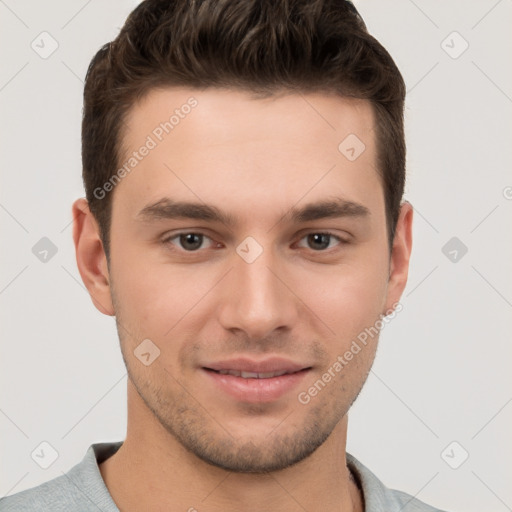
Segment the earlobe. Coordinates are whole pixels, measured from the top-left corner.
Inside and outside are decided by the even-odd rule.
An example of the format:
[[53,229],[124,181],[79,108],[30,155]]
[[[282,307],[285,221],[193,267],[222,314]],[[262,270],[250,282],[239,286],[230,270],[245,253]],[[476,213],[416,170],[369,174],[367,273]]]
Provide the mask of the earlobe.
[[389,313],[399,301],[405,288],[407,281],[409,269],[409,264],[412,247],[412,233],[413,207],[408,201],[404,201],[401,206],[399,216],[396,227],[391,254],[390,265],[390,271],[387,291],[386,308],[384,314]]
[[106,257],[101,240],[97,223],[89,208],[88,203],[84,197],[74,201],[72,208],[73,222],[73,239],[75,247],[77,264],[82,280],[90,295],[94,305],[101,313],[111,316],[115,314],[111,295],[109,274]]

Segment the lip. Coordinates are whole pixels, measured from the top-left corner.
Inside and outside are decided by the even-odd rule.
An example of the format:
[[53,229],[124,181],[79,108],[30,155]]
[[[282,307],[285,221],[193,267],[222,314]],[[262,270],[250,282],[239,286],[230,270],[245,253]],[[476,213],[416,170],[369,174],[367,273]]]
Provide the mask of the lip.
[[[267,403],[275,401],[297,387],[311,369],[309,366],[300,364],[281,358],[272,358],[260,361],[256,361],[245,358],[238,358],[227,361],[221,361],[205,365],[201,369],[206,378],[224,393],[239,401],[247,403]],[[277,372],[287,371],[284,375],[267,378],[247,378],[226,374],[216,373],[220,370],[231,370],[258,373]]]
[[258,361],[247,358],[241,357],[223,361],[218,361],[203,365],[203,368],[211,369],[216,371],[223,370],[232,370],[248,372],[260,373],[286,371],[288,373],[294,373],[309,367],[308,365],[296,363],[284,358],[274,357]]

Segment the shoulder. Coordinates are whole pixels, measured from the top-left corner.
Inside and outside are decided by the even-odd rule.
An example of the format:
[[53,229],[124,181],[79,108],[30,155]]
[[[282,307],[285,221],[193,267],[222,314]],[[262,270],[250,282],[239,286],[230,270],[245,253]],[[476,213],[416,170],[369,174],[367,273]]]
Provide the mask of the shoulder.
[[442,510],[429,505],[407,493],[397,490],[387,488],[381,480],[357,459],[352,454],[346,453],[347,465],[356,479],[363,494],[365,503],[365,512],[446,512]]
[[99,443],[91,445],[88,449],[83,460],[71,468],[67,473],[34,487],[0,499],[0,512],[70,512],[74,511],[87,512],[96,512],[100,510],[104,512],[119,512],[112,499],[102,479],[98,464],[117,451],[122,442],[116,443]]
[[67,475],[63,475],[40,485],[0,499],[0,512],[22,512],[48,511],[57,512],[68,510],[72,510],[72,507],[78,507],[81,503],[76,494],[77,490],[69,481]]
[[445,512],[445,511],[431,506],[404,492],[396,490],[389,490],[390,494],[399,506],[402,512]]

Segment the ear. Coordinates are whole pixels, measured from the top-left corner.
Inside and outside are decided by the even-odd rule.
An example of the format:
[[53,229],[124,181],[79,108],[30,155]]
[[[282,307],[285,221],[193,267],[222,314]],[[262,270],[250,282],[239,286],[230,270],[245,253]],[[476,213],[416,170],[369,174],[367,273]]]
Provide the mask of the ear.
[[111,294],[107,261],[100,235],[99,227],[89,208],[88,203],[84,197],[74,201],[72,208],[73,222],[73,237],[76,254],[77,264],[82,280],[90,295],[94,305],[101,313],[111,316],[115,315]]
[[389,313],[400,299],[407,283],[409,264],[412,247],[412,233],[413,207],[409,202],[405,201],[401,206],[392,247],[390,262],[389,276],[387,290],[386,307],[385,311]]

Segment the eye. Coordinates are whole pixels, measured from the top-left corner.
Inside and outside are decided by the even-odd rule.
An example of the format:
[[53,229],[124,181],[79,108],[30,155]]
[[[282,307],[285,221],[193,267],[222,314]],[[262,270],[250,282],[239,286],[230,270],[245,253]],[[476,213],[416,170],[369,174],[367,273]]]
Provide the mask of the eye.
[[312,249],[316,251],[323,251],[332,247],[331,242],[336,241],[340,246],[348,242],[339,237],[331,233],[325,232],[319,232],[315,233],[310,233],[300,240],[306,240],[307,247]]
[[167,244],[171,243],[174,244],[173,240],[177,240],[182,249],[188,252],[194,252],[199,249],[204,248],[203,243],[206,239],[213,243],[213,240],[201,233],[189,232],[184,233],[179,233],[166,238],[161,243]]

